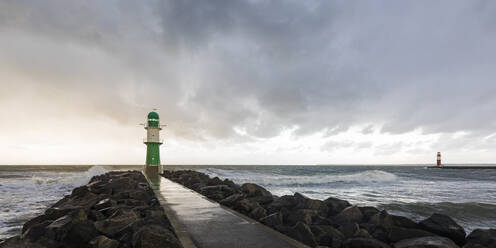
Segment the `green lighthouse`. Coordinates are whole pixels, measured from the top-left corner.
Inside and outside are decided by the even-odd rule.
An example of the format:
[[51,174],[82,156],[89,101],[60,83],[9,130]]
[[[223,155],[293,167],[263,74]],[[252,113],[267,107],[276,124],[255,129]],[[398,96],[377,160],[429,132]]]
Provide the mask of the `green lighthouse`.
[[147,117],[147,120],[145,126],[145,130],[147,130],[147,136],[143,143],[147,146],[146,160],[144,168],[144,172],[148,175],[152,176],[153,175],[157,175],[162,172],[162,168],[160,160],[160,146],[163,142],[160,140],[159,133],[161,129],[159,119],[159,115],[155,112],[150,112]]

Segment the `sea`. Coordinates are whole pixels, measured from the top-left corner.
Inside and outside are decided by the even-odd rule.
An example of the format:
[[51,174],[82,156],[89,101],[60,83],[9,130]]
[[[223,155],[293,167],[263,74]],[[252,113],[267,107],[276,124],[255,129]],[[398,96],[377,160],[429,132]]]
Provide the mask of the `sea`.
[[[415,166],[342,166],[337,165],[301,166],[248,166],[205,165],[199,166],[189,165],[187,166],[164,166],[165,169],[193,169],[221,179],[228,178],[239,184],[249,182],[261,185],[276,195],[286,195],[298,192],[312,198],[324,200],[329,197],[336,197],[361,206],[374,206],[394,214],[408,217],[420,221],[436,212],[449,215],[469,232],[477,228],[496,228],[496,169],[474,169],[462,170],[429,168],[423,165]],[[141,169],[140,166],[0,166],[0,239],[19,234],[24,222],[38,215],[65,195],[70,194],[73,188],[86,184],[92,176],[101,174],[111,170]]]

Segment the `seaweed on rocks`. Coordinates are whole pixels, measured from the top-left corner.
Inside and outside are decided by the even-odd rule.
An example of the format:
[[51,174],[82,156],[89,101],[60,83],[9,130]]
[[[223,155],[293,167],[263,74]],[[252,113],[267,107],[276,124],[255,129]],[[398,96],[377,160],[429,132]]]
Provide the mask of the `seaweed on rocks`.
[[299,193],[292,195],[275,196],[259,185],[248,183],[239,186],[229,179],[211,178],[206,174],[192,170],[180,170],[176,171],[166,170],[162,176],[185,186],[225,206],[237,211],[303,243],[312,247],[376,247],[380,248],[394,247],[458,247],[466,243],[465,247],[496,247],[496,233],[495,229],[485,230],[477,230],[465,238],[465,231],[448,216],[436,214],[418,223],[406,217],[389,214],[386,210],[382,210],[369,206],[355,206],[344,200],[332,197],[323,201],[309,198]]
[[24,224],[21,234],[10,238],[0,243],[0,248],[24,247],[49,248],[69,247],[80,248],[122,248],[169,247],[178,248],[182,247],[175,234],[173,229],[168,220],[153,191],[142,174],[137,171],[112,171],[92,178],[88,184],[74,189],[71,194],[66,196],[49,208],[43,214],[28,221]]

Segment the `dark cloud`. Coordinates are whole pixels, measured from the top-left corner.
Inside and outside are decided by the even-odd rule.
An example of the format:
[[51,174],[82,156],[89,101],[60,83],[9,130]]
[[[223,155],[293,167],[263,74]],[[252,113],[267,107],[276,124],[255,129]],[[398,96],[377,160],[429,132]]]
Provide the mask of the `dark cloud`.
[[[441,1],[433,2],[411,1],[352,2],[348,1],[155,1],[98,1],[70,2],[61,0],[48,2],[26,1],[1,1],[0,6],[0,35],[11,39],[1,43],[0,63],[33,79],[33,84],[42,82],[44,89],[52,87],[79,100],[77,106],[68,104],[67,108],[87,108],[122,123],[136,123],[146,109],[158,107],[174,135],[189,138],[234,138],[237,134],[233,128],[241,128],[254,137],[269,137],[277,135],[283,130],[297,127],[296,136],[324,130],[345,130],[355,124],[374,124],[382,127],[381,132],[402,133],[421,128],[427,133],[450,132],[466,130],[482,134],[491,134],[496,127],[496,86],[495,81],[496,4],[492,1]],[[362,133],[369,133],[374,129],[368,125]],[[13,45],[18,38],[25,40]]]

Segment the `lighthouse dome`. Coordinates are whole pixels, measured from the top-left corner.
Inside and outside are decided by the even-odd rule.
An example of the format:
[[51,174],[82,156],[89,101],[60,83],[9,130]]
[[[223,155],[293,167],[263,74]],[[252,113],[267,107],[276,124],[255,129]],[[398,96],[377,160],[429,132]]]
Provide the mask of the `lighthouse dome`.
[[154,112],[150,112],[148,115],[148,119],[159,119],[159,117],[158,113]]

